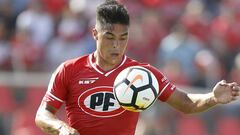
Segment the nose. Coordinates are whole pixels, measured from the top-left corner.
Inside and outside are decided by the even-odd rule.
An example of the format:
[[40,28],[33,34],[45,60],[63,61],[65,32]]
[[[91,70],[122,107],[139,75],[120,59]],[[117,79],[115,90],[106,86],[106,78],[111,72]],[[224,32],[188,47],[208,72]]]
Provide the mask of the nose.
[[116,48],[120,45],[120,41],[118,40],[114,40],[113,43],[113,47]]

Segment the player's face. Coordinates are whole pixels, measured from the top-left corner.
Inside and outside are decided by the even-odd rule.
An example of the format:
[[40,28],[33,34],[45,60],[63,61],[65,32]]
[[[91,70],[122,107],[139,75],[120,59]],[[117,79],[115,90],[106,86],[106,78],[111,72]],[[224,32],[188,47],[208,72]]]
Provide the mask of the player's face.
[[127,46],[128,38],[128,27],[127,25],[117,24],[112,24],[110,25],[105,27],[100,30],[93,29],[93,35],[97,43],[97,60],[98,60],[103,64],[108,64],[114,66],[120,63],[125,52]]

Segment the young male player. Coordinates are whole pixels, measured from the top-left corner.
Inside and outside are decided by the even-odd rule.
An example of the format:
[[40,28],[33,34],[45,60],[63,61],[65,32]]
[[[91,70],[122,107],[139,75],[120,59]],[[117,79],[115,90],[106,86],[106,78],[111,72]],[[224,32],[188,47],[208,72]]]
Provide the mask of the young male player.
[[[226,83],[224,80],[217,83],[212,92],[207,94],[191,94],[182,92],[172,84],[155,68],[148,64],[143,64],[130,58],[125,55],[129,34],[129,14],[124,6],[115,1],[108,1],[98,6],[97,11],[96,26],[92,31],[93,37],[96,41],[96,51],[91,54],[74,59],[69,60],[60,65],[53,74],[49,83],[48,89],[38,110],[36,116],[36,125],[46,133],[54,135],[128,135],[134,135],[139,113],[127,111],[121,108],[114,97],[112,90],[113,90],[113,82],[118,73],[127,67],[135,65],[144,66],[154,73],[158,80],[160,93],[158,99],[185,113],[192,113],[201,112],[215,105],[228,103],[236,99],[238,92],[240,89],[237,83]],[[65,103],[68,122],[68,124],[58,119],[55,115],[63,103]]]

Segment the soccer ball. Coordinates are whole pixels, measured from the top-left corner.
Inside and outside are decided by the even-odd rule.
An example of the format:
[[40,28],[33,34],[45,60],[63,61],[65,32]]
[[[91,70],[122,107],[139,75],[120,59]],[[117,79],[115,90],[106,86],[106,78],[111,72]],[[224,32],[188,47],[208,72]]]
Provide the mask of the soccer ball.
[[158,96],[159,90],[159,85],[157,79],[151,71],[143,67],[139,66],[132,66],[125,69],[119,73],[114,82],[114,85],[113,92],[117,100],[122,107],[127,110],[135,112],[140,112],[147,109],[148,108],[154,103]]

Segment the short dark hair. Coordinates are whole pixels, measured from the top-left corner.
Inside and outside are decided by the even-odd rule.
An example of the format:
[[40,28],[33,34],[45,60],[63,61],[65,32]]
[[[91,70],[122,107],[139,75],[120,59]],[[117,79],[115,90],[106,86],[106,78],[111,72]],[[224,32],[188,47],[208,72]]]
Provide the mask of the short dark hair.
[[128,27],[130,23],[129,19],[129,15],[127,10],[125,6],[114,0],[105,0],[107,1],[97,7],[97,11],[96,20],[98,25],[98,23],[102,26],[108,24],[119,24],[128,25]]

